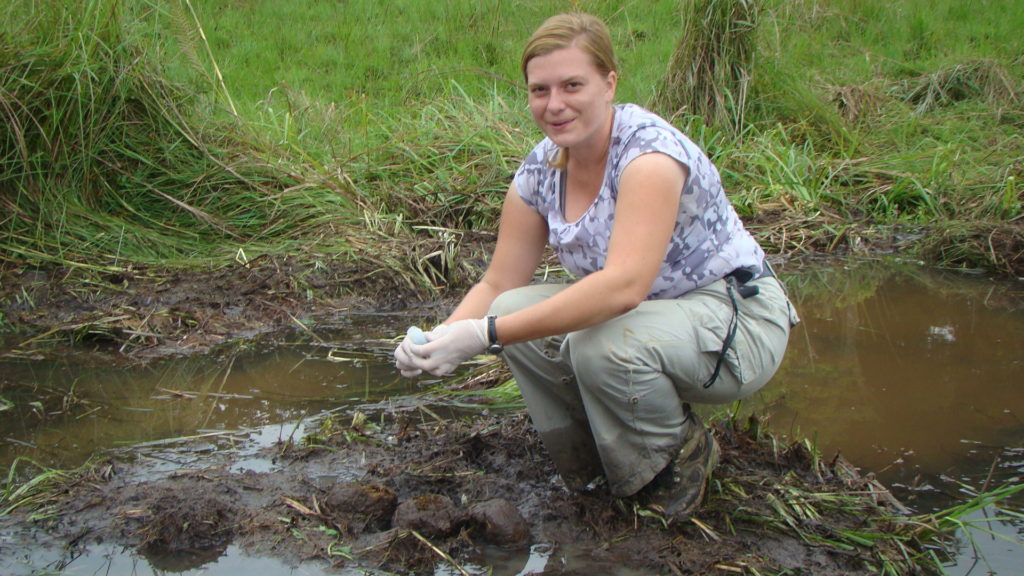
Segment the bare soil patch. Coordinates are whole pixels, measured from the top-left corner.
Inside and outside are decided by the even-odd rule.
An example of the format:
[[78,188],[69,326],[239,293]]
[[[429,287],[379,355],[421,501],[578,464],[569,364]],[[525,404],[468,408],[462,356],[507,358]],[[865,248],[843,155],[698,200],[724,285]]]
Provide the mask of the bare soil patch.
[[15,331],[0,354],[40,357],[59,352],[60,345],[70,342],[92,344],[97,352],[108,352],[119,361],[138,362],[169,355],[203,353],[227,342],[291,328],[300,329],[314,317],[335,314],[340,310],[398,308],[417,303],[400,280],[343,262],[323,261],[311,264],[309,258],[264,256],[248,262],[206,269],[174,270],[129,269],[104,273],[67,268],[38,269],[25,266],[0,266],[0,321]]
[[[864,531],[881,518],[897,518],[900,508],[886,490],[839,459],[817,462],[800,443],[781,448],[756,440],[754,429],[717,421],[712,427],[724,453],[706,504],[693,522],[667,523],[628,500],[615,499],[600,487],[581,494],[565,490],[525,414],[512,414],[441,420],[415,406],[389,409],[343,426],[331,423],[321,427],[314,442],[279,443],[262,454],[277,467],[260,473],[234,468],[230,449],[213,452],[207,465],[155,475],[119,459],[106,460],[67,484],[51,502],[51,519],[30,524],[23,509],[0,519],[0,527],[24,526],[64,545],[71,555],[102,541],[138,549],[156,567],[186,568],[207,562],[233,543],[253,555],[269,555],[294,565],[316,561],[330,571],[347,567],[407,574],[432,574],[441,563],[458,573],[478,563],[493,546],[518,551],[541,542],[553,548],[551,558],[583,554],[584,568],[549,561],[542,574],[606,573],[610,567],[629,566],[638,574],[803,573],[821,575],[876,574],[881,563],[898,559],[901,551],[884,542],[858,548],[838,537],[843,530]],[[854,507],[830,508],[822,495],[839,496],[870,493]],[[795,513],[802,508],[817,508],[814,514]],[[786,519],[778,515],[779,506],[791,512]]]

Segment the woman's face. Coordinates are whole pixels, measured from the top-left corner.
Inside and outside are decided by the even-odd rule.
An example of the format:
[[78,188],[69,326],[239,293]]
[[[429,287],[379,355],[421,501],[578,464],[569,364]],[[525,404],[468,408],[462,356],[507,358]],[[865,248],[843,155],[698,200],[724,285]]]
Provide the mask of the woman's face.
[[617,77],[614,71],[605,76],[596,68],[590,55],[574,45],[529,60],[526,67],[529,108],[538,127],[558,146],[568,149],[604,145],[609,129]]

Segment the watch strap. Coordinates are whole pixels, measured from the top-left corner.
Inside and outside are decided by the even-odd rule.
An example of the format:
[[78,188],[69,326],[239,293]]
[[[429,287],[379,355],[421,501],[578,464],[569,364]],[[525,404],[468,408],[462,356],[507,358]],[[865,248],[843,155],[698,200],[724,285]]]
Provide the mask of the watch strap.
[[487,325],[488,351],[492,353],[497,354],[503,351],[503,347],[498,340],[496,329],[496,315],[489,315],[486,317]]

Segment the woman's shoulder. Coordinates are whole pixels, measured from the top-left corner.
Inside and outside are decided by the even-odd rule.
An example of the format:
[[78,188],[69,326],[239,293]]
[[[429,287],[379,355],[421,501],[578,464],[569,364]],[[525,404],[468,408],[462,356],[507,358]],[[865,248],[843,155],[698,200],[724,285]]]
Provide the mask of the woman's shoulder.
[[557,154],[559,147],[553,142],[549,138],[545,137],[535,145],[525,158],[525,160],[532,162],[546,162],[552,159]]
[[628,103],[615,105],[617,119],[616,125],[621,134],[632,133],[646,129],[663,130],[675,137],[685,137],[681,130],[659,115],[637,104]]
[[519,196],[525,200],[530,206],[539,209],[548,201],[547,196],[544,192],[557,180],[557,171],[551,163],[557,155],[559,148],[550,140],[545,138],[532,149],[523,159],[514,176],[514,183]]
[[636,154],[653,151],[664,151],[675,157],[679,158],[693,154],[692,143],[681,131],[659,115],[635,104],[622,104],[616,106],[617,119],[613,137],[616,145],[626,157],[632,158]]

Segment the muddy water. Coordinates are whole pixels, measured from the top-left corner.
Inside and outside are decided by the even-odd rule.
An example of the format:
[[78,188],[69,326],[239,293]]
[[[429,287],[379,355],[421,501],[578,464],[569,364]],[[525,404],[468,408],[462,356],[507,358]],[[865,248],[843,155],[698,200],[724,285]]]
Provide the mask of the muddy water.
[[[1024,285],[959,274],[930,271],[911,264],[871,263],[791,266],[782,271],[804,322],[794,332],[786,361],[770,387],[734,409],[768,416],[773,431],[791,439],[810,438],[826,458],[838,453],[893,486],[899,497],[921,512],[949,507],[972,491],[1022,481],[1024,460]],[[135,369],[121,368],[87,353],[54,363],[12,359],[0,362],[0,461],[6,469],[21,456],[49,466],[75,467],[96,451],[143,444],[135,451],[169,468],[188,465],[189,452],[173,439],[202,437],[195,450],[224,449],[243,437],[259,446],[302,433],[302,424],[323,411],[422,392],[421,386],[398,378],[386,361],[392,345],[384,340],[408,319],[366,315],[344,318],[345,324],[300,335],[285,344],[253,347],[218,356],[176,359]],[[1000,511],[988,508],[969,518],[977,527],[964,532],[961,553],[949,574],[1016,574],[1024,559],[1023,524],[995,518]],[[169,569],[117,548],[97,549],[71,563],[65,573],[147,574]],[[289,569],[271,560],[249,558],[230,548],[203,566],[183,571],[192,574],[232,574],[244,569],[265,574],[319,574],[315,565]],[[574,562],[571,557],[550,558],[550,550],[538,543],[528,554],[495,553],[489,561],[495,575],[542,573],[549,561],[563,570]],[[0,567],[0,573],[34,564],[39,570],[57,559],[41,544],[38,551],[27,551],[18,567]],[[256,471],[271,466],[268,461],[242,459],[239,465]],[[23,459],[18,469],[33,470]]]
[[[75,466],[95,450],[235,430],[249,430],[268,425],[292,423],[280,430],[286,437],[301,419],[332,408],[417,392],[416,385],[401,378],[383,362],[386,348],[367,349],[364,341],[355,342],[339,339],[328,342],[295,342],[232,352],[225,356],[181,358],[158,362],[143,368],[124,368],[78,356],[55,362],[8,361],[0,365],[6,385],[2,394],[13,407],[3,415],[0,431],[5,443],[0,448],[0,460],[6,465],[19,455],[49,466]],[[39,396],[42,389],[43,405],[28,405],[29,398]]]

